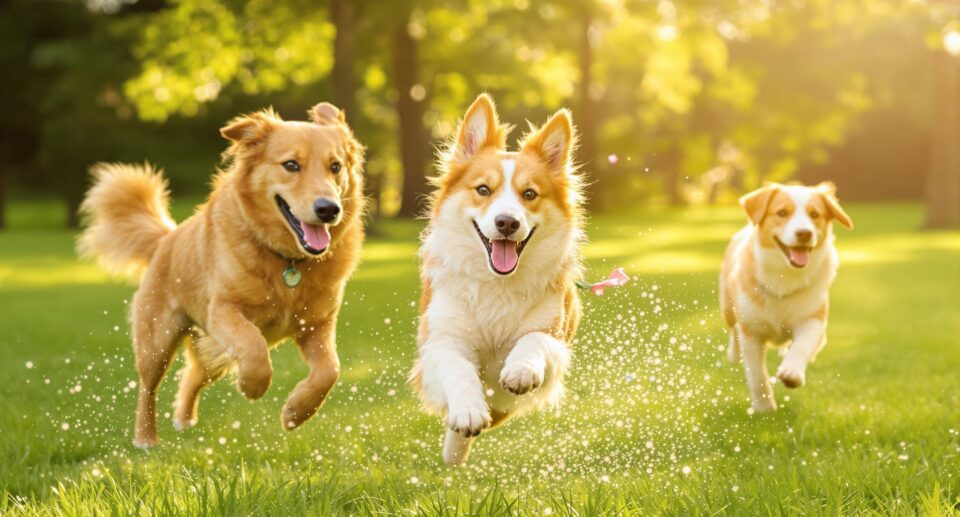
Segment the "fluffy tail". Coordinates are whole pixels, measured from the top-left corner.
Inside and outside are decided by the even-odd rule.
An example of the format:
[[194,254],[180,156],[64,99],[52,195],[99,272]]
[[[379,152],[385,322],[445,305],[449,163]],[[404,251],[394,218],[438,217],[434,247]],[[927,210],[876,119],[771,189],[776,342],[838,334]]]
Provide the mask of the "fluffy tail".
[[94,179],[94,184],[87,194],[80,208],[86,228],[78,241],[78,251],[81,256],[95,259],[109,272],[134,279],[139,279],[157,249],[160,239],[171,232],[176,226],[169,213],[169,195],[166,182],[159,171],[148,165],[133,165],[101,163],[92,166],[91,173]]

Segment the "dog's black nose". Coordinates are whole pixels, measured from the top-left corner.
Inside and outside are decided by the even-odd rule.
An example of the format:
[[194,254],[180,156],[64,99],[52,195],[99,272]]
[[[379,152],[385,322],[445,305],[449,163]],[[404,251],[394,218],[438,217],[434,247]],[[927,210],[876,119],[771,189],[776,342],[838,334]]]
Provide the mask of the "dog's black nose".
[[516,232],[520,226],[520,222],[512,216],[505,214],[501,214],[495,217],[495,225],[497,229],[504,237],[508,237]]
[[329,223],[334,221],[340,213],[341,209],[340,205],[336,202],[327,198],[320,198],[315,201],[313,205],[314,212],[321,221],[325,223]]
[[795,234],[797,239],[801,243],[806,243],[810,241],[812,237],[812,231],[803,229],[797,230]]

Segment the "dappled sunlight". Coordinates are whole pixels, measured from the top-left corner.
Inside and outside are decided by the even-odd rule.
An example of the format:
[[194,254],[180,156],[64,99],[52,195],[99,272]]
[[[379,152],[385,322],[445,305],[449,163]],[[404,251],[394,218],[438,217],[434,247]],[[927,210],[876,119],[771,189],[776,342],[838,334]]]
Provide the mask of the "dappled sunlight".
[[40,287],[51,287],[61,285],[83,285],[121,282],[112,278],[93,263],[85,263],[63,260],[42,261],[27,262],[13,261],[0,261],[0,290],[7,288]]
[[960,252],[960,232],[930,232],[921,234],[919,239],[917,234],[895,233],[859,238],[853,238],[846,236],[842,236],[842,240],[838,239],[838,249],[842,264],[853,264],[886,263],[914,261],[923,259],[922,255],[917,254],[936,252]]
[[[611,261],[617,265],[627,268],[629,273],[634,274],[697,273],[719,270],[719,260],[716,256],[705,253],[685,252],[654,251],[646,253],[633,255],[620,255]],[[588,255],[588,259],[603,258],[616,255],[605,254],[601,256]]]

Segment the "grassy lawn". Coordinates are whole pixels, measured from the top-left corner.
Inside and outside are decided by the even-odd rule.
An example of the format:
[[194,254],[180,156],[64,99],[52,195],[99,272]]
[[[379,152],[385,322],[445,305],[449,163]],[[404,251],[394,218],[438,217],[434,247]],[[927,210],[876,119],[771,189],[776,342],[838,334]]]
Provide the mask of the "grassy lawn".
[[[0,233],[0,511],[4,514],[387,514],[748,514],[944,514],[960,506],[960,232],[915,232],[924,214],[916,205],[854,205],[849,209],[858,229],[837,232],[842,266],[833,291],[828,345],[808,372],[808,385],[794,392],[775,386],[782,408],[773,415],[751,416],[742,371],[724,361],[725,335],[716,302],[716,277],[725,242],[745,218],[734,208],[594,217],[585,249],[592,277],[603,277],[614,266],[624,266],[638,280],[602,298],[589,297],[564,404],[558,411],[522,418],[480,438],[466,467],[448,468],[440,462],[441,420],[423,413],[404,382],[414,354],[417,222],[378,223],[349,291],[338,329],[343,378],[318,416],[295,433],[282,431],[278,415],[286,395],[306,372],[292,345],[274,351],[275,381],[264,400],[249,403],[226,379],[209,390],[201,402],[199,426],[178,435],[167,417],[161,420],[161,446],[146,453],[131,447],[136,378],[125,313],[133,288],[74,258],[72,233],[50,228],[57,216],[54,204],[14,204],[11,230]],[[175,385],[169,377],[160,395],[161,416],[171,407]],[[180,218],[192,208],[178,205]]]

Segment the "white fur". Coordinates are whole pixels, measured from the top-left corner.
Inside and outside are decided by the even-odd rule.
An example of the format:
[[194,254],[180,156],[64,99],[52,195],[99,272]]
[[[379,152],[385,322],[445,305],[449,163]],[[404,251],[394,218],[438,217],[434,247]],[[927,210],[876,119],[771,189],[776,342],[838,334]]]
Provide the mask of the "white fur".
[[[731,260],[729,277],[743,279],[752,274],[761,288],[759,300],[740,290],[743,280],[728,286],[726,275],[721,278],[721,293],[736,289],[732,296],[737,325],[732,329],[728,356],[732,362],[742,358],[754,410],[765,411],[777,408],[764,358],[767,345],[776,346],[791,342],[776,376],[783,382],[795,386],[803,385],[807,366],[826,343],[827,318],[817,316],[819,309],[828,302],[829,290],[838,270],[838,256],[834,243],[834,236],[829,225],[824,235],[819,236],[805,208],[813,193],[810,188],[790,186],[784,188],[795,203],[796,211],[778,236],[786,246],[797,245],[791,240],[797,230],[808,229],[813,232],[814,238],[808,245],[815,246],[820,238],[825,242],[811,250],[807,267],[793,268],[780,249],[760,246],[758,226],[749,224],[734,236],[728,260]],[[754,255],[755,271],[744,271],[741,258],[746,252]]]
[[[807,187],[790,185],[781,187],[784,192],[791,198],[796,208],[784,228],[780,238],[782,243],[789,247],[805,246],[816,247],[818,238],[816,228],[806,209],[805,209],[814,193],[811,189]],[[805,230],[811,232],[812,236],[810,242],[800,242],[796,236],[799,230]]]
[[[500,413],[519,414],[557,401],[562,393],[562,378],[569,362],[567,345],[540,330],[551,328],[563,310],[563,298],[551,285],[563,268],[579,268],[578,249],[580,230],[557,208],[550,205],[540,217],[528,213],[519,201],[510,182],[516,162],[508,158],[503,160],[504,187],[486,211],[470,208],[461,192],[445,199],[424,235],[421,250],[425,278],[433,291],[430,303],[421,316],[428,329],[427,340],[421,344],[416,368],[421,374],[423,400],[432,410],[446,411],[448,429],[443,459],[448,463],[459,463],[465,459],[473,438],[457,433],[476,434],[489,425],[491,409]],[[513,275],[501,276],[489,271],[486,250],[471,224],[475,219],[487,236],[495,236],[485,225],[506,209],[526,225],[517,232],[517,239],[525,238],[535,225],[537,231],[523,252]],[[518,396],[504,387],[527,392]]]
[[508,158],[501,161],[503,180],[495,195],[494,200],[483,213],[476,217],[476,221],[481,230],[488,239],[504,239],[503,235],[497,230],[495,223],[496,216],[504,214],[512,216],[520,222],[520,228],[507,238],[514,241],[521,241],[527,238],[533,226],[528,216],[519,196],[513,187],[512,182],[516,165],[515,159]]

